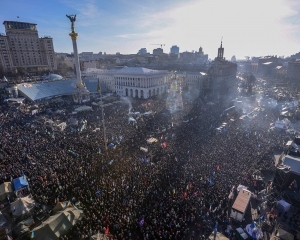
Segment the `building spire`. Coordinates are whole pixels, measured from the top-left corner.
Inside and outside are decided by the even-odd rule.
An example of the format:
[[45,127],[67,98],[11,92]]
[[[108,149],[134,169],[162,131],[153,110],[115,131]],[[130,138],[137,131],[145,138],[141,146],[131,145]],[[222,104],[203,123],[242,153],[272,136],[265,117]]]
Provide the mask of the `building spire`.
[[221,39],[221,44],[219,49],[218,50],[218,57],[216,58],[223,59],[224,51],[224,47],[223,49],[222,44],[223,36]]

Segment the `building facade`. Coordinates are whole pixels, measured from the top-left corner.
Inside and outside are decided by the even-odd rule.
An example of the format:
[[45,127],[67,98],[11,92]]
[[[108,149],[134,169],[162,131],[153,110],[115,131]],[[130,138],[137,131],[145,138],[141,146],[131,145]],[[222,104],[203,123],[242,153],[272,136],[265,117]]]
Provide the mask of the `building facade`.
[[153,49],[153,55],[163,55],[163,49],[161,48],[155,48],[157,49]]
[[115,73],[114,72],[114,76],[115,84],[116,94],[123,97],[134,97],[147,99],[153,96],[161,94],[167,92],[168,86],[168,75],[169,77],[168,71],[164,70],[154,70],[145,68],[137,67],[125,67]]
[[13,72],[14,70],[14,65],[11,52],[10,53],[10,49],[8,39],[4,34],[0,34],[0,70],[4,72]]
[[300,59],[296,59],[298,60],[288,62],[287,73],[287,77],[290,79],[299,80],[300,82]]
[[82,72],[82,76],[85,78],[95,78],[99,79],[100,84],[104,86],[108,91],[113,92],[120,96],[125,97],[149,98],[153,96],[158,95],[167,91],[169,82],[169,75],[168,71],[164,70],[155,70],[139,67],[124,67],[122,68],[109,70],[103,69],[90,68]]
[[138,55],[142,55],[147,54],[147,49],[146,48],[142,48],[138,51]]
[[170,49],[170,53],[173,54],[179,54],[179,47],[176,45],[172,46]]
[[258,65],[257,69],[258,73],[265,75],[270,75],[273,69],[277,66],[278,66],[278,60],[277,56],[266,56],[264,57],[260,57],[258,60]]
[[208,76],[206,73],[202,72],[177,72],[176,74],[178,79],[182,82],[183,87],[187,88],[190,91],[195,90],[199,92],[199,94],[203,92],[207,87]]
[[222,47],[222,43],[221,41],[221,45],[218,51],[218,55],[212,63],[208,71],[208,73],[210,80],[210,85],[209,89],[210,89],[212,94],[220,96],[221,95],[227,95],[230,90],[236,77],[237,69],[237,64],[229,61],[225,60],[224,55],[224,48]]
[[[53,44],[53,39],[48,36],[42,37],[44,38],[39,38],[37,29],[36,24],[24,22],[10,21],[4,21],[6,36],[0,36],[1,45],[5,46],[5,51],[0,51],[0,57],[1,65],[5,67],[4,70],[6,72],[12,72],[13,70],[22,68],[28,72],[35,72],[39,71],[46,70],[52,71],[57,69],[57,65],[55,55]],[[12,59],[12,64],[7,64],[8,61],[4,59]],[[6,61],[3,62],[2,59]]]

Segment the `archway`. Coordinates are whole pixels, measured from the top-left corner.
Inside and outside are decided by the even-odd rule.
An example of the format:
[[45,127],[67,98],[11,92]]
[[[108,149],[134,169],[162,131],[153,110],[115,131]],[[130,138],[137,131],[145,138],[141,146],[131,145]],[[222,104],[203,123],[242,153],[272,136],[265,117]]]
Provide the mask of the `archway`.
[[140,93],[140,98],[144,98],[144,91],[142,89]]
[[138,97],[138,90],[136,88],[135,93],[135,97]]
[[159,95],[159,87],[157,90],[157,95]]
[[149,89],[149,99],[151,96],[151,89]]
[[133,89],[130,89],[130,96],[133,97]]
[[167,87],[165,86],[164,88],[164,92],[167,92]]
[[128,89],[126,87],[126,94],[125,94],[127,98],[128,94]]

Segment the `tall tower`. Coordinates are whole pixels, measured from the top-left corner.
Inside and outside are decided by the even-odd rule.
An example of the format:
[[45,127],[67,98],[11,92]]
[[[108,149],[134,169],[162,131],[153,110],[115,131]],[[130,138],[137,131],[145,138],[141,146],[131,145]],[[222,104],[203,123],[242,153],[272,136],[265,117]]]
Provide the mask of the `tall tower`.
[[224,48],[222,46],[222,39],[221,41],[221,45],[219,49],[218,47],[218,57],[216,58],[223,59],[224,52]]
[[74,59],[76,71],[76,75],[77,81],[75,91],[73,95],[73,99],[75,103],[82,103],[86,102],[90,100],[89,93],[89,92],[86,87],[83,83],[81,77],[80,65],[79,60],[78,52],[77,47],[77,39],[78,33],[75,32],[74,28],[74,24],[76,20],[76,15],[65,15],[70,19],[71,23],[71,33],[69,34],[72,40],[74,56]]

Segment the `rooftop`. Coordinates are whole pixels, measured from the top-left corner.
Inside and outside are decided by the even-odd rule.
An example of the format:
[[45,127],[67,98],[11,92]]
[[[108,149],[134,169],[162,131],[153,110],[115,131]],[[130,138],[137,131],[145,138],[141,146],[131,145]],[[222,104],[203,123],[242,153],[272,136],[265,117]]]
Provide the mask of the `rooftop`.
[[164,70],[154,70],[146,68],[140,67],[125,67],[116,72],[119,74],[120,72],[120,74],[125,73],[142,74],[160,73],[165,73],[168,71]]
[[251,192],[247,190],[241,190],[238,195],[238,196],[235,201],[232,207],[234,209],[239,212],[243,213],[246,209],[248,205],[249,201],[249,200],[251,197]]
[[[52,98],[58,96],[69,95],[73,94],[76,86],[77,81],[78,80],[75,79],[71,80],[60,80],[47,82],[37,83],[23,83],[18,85],[18,90],[24,95],[28,98],[33,101],[39,100],[47,98]],[[98,83],[98,79],[83,79],[83,82],[91,93],[96,92],[97,92]],[[101,84],[101,89],[104,93],[106,90],[105,85]]]
[[300,159],[299,157],[289,156],[291,155],[286,155],[283,160],[283,164],[290,167],[290,170],[293,172],[300,173]]
[[38,24],[24,22],[12,21],[4,21],[3,24],[6,25],[6,30],[13,29],[23,29],[32,30],[36,30],[36,25]]
[[3,24],[7,23],[12,24],[27,24],[36,25],[38,24],[26,22],[14,21],[4,21]]

